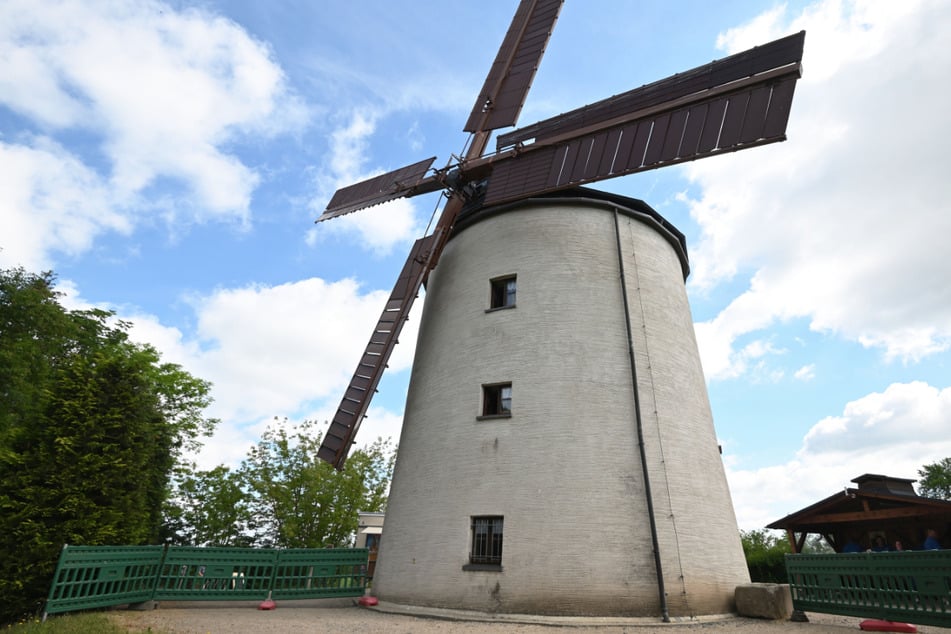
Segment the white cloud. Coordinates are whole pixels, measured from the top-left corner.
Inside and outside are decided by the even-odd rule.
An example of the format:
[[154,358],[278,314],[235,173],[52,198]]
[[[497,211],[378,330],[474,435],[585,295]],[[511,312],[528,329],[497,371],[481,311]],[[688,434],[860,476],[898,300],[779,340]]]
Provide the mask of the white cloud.
[[880,448],[893,451],[900,456],[910,446],[947,443],[947,424],[951,411],[951,388],[940,390],[923,382],[913,382],[904,384],[892,384],[883,393],[874,393],[847,404],[841,416],[821,420],[806,434],[802,452],[809,454],[825,454],[839,452],[845,447],[853,451]]
[[308,241],[312,244],[316,244],[323,238],[322,234],[328,237],[332,235],[357,235],[365,248],[382,257],[388,255],[399,245],[406,245],[422,235],[423,229],[415,219],[415,207],[411,201],[405,198],[391,201],[327,221],[312,229]]
[[113,209],[111,195],[107,186],[97,174],[55,142],[45,137],[31,139],[31,146],[0,143],[0,216],[3,220],[3,230],[0,234],[0,266],[19,265],[31,270],[42,270],[50,267],[49,252],[54,250],[69,255],[75,255],[89,249],[95,237],[104,232],[128,233],[131,229],[130,220]]
[[[256,442],[273,416],[330,421],[388,296],[389,291],[364,291],[350,278],[333,283],[313,278],[275,286],[254,285],[236,289],[219,289],[208,295],[189,298],[197,324],[194,336],[186,336],[177,328],[164,325],[155,317],[130,308],[100,305],[96,307],[115,309],[120,318],[131,323],[130,336],[137,341],[155,346],[164,360],[181,365],[192,374],[211,382],[214,402],[208,413],[222,420],[220,428],[201,453],[200,466],[207,467],[223,462],[230,465],[245,456],[247,447]],[[402,415],[372,405],[357,437],[360,447],[382,436],[398,439]],[[411,367],[420,320],[411,318],[423,308],[421,297],[404,328],[389,363],[387,372],[400,372]],[[83,299],[77,286],[71,280],[61,280],[56,288],[64,293],[63,304],[72,310],[95,307]]]
[[[225,146],[245,135],[275,134],[303,121],[305,111],[286,88],[284,76],[268,49],[231,21],[196,10],[177,11],[163,3],[146,0],[95,4],[73,0],[42,3],[14,0],[0,4],[0,103],[44,131],[45,136],[16,138],[6,148],[6,152],[50,152],[48,137],[83,137],[83,156],[58,151],[55,158],[71,172],[72,178],[48,179],[49,167],[28,164],[11,177],[13,188],[0,190],[0,205],[11,207],[45,196],[55,200],[69,196],[90,197],[104,220],[89,222],[87,205],[59,209],[58,222],[72,227],[71,237],[33,238],[33,260],[46,260],[52,252],[71,253],[88,248],[97,235],[108,228],[129,231],[148,187],[161,179],[176,184],[182,192],[177,210],[189,220],[227,219],[243,223],[248,220],[250,197],[261,178]],[[12,243],[46,233],[42,213],[38,222],[18,225],[4,237]]]
[[951,264],[944,256],[944,239],[951,231],[951,215],[943,212],[951,195],[951,182],[945,177],[950,164],[943,140],[951,136],[951,95],[946,82],[951,56],[942,34],[951,29],[951,5],[934,1],[911,3],[818,2],[787,23],[779,10],[723,35],[720,42],[730,50],[803,28],[807,30],[803,78],[797,88],[786,143],[692,164],[686,172],[701,192],[691,203],[691,213],[703,232],[693,255],[692,290],[706,293],[723,281],[752,272],[750,286],[714,318],[697,326],[709,378],[735,377],[745,371],[734,344],[741,336],[793,318],[806,318],[812,330],[832,333],[882,350],[887,360],[915,361],[951,347]]
[[[769,325],[774,317],[771,313],[772,304],[770,294],[764,289],[762,293],[748,292],[740,295],[725,309],[713,319],[695,324],[695,330],[702,357],[702,363],[707,377],[720,379],[737,377],[746,373],[752,360],[759,359],[769,354],[780,354],[782,350],[775,349],[771,343],[758,340],[753,341],[740,350],[734,350],[733,344],[741,335],[762,330]],[[758,281],[754,278],[752,286],[755,290],[759,288]]]
[[[244,420],[258,416],[294,413],[303,403],[339,396],[350,377],[389,293],[385,291],[362,292],[354,280],[347,279],[334,283],[312,278],[272,287],[260,286],[218,290],[208,296],[192,299],[197,318],[196,336],[201,348],[200,357],[191,361],[196,373],[214,382],[220,417]],[[407,348],[410,360],[415,341],[413,326],[408,326],[398,350]],[[397,371],[408,366],[407,357],[400,353],[391,359],[391,370]]]
[[809,364],[799,368],[794,374],[794,378],[798,380],[805,381],[812,381],[815,377],[815,364]]
[[740,527],[745,530],[763,527],[767,524],[841,490],[855,477],[867,473],[875,473],[918,480],[918,468],[951,455],[951,438],[947,433],[947,421],[951,419],[951,387],[939,388],[920,382],[891,384],[882,392],[870,394],[846,404],[841,415],[828,417],[816,423],[805,436],[795,459],[783,464],[752,470],[739,469],[727,462],[727,474]]
[[390,412],[382,408],[371,407],[366,418],[362,424],[359,432],[357,446],[367,446],[378,438],[391,438],[396,444],[400,437],[403,418],[401,414]]
[[[366,248],[380,255],[387,255],[396,245],[407,243],[421,235],[423,229],[416,220],[413,203],[408,199],[398,199],[364,210],[338,217],[310,230],[307,240],[312,246],[331,235],[356,235]],[[348,186],[388,171],[380,168],[367,171],[366,165],[370,139],[376,130],[377,114],[369,111],[357,111],[352,114],[348,123],[331,133],[330,158],[325,172],[318,177],[318,195],[313,204],[317,212],[321,213],[336,188]]]

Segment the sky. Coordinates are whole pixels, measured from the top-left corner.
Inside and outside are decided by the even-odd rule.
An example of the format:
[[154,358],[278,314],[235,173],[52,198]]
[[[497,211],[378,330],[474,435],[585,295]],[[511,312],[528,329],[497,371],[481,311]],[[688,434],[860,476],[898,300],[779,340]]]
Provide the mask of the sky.
[[[315,225],[334,189],[433,155],[442,166],[465,147],[463,126],[515,10],[516,1],[354,0],[336,3],[299,0],[1,0],[0,5],[0,266],[53,271],[69,308],[104,307],[132,324],[131,336],[213,385],[211,414],[222,422],[196,459],[201,468],[238,463],[270,423],[330,420],[413,240],[421,235],[440,198],[436,194],[398,201]],[[687,286],[717,431],[740,529],[756,529],[838,491],[865,472],[917,479],[920,467],[951,455],[951,212],[951,92],[950,3],[940,0],[751,0],[639,2],[620,0],[566,0],[518,124],[525,125],[803,29],[807,31],[803,66],[785,142],[602,182],[598,188],[645,200],[686,234],[692,271]],[[362,445],[380,436],[398,439],[423,297],[412,314],[358,438]]]

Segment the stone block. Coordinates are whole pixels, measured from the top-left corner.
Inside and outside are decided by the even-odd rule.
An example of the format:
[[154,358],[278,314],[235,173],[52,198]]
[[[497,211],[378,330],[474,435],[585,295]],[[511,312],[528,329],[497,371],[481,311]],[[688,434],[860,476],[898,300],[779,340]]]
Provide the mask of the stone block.
[[790,589],[788,584],[765,583],[751,583],[737,586],[735,590],[735,600],[737,612],[741,616],[778,620],[791,618],[793,607]]

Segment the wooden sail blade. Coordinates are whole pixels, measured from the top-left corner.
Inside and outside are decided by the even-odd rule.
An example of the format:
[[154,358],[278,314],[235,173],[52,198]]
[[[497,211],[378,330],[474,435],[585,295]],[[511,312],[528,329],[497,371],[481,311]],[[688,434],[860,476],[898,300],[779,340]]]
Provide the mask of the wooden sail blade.
[[632,90],[499,136],[497,140],[498,150],[531,141],[538,142],[617,118],[627,113],[642,110],[689,96],[726,86],[737,81],[787,66],[799,64],[802,60],[805,32],[794,34]]
[[784,140],[786,125],[796,79],[791,77],[773,84],[752,87],[727,95],[719,95],[670,111],[663,111],[553,145],[542,145],[537,150],[500,161],[494,165],[483,203],[489,205],[665,166]]
[[436,233],[416,241],[409,255],[351,380],[318,450],[318,457],[332,464],[336,469],[341,470],[391,354],[397,342],[399,334],[434,258],[433,250],[437,243]]
[[439,190],[444,186],[434,177],[425,177],[436,157],[433,157],[337,190],[323,213],[316,222],[319,222],[391,200]]
[[484,202],[488,205],[665,166],[784,140],[795,84],[799,77],[799,68],[796,64],[711,90],[684,96],[669,103],[652,106],[609,121],[577,130],[529,146],[493,164]]
[[514,125],[517,119],[561,8],[563,0],[522,0],[517,10],[464,129],[468,132],[480,132]]

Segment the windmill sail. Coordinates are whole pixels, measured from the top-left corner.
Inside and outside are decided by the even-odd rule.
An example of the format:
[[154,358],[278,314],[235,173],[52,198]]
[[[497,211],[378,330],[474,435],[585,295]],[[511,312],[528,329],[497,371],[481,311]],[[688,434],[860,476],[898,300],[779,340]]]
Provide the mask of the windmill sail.
[[562,5],[562,0],[523,0],[520,4],[479,95],[464,129],[468,132],[479,132],[514,125],[521,110]]
[[[463,203],[459,195],[455,193],[445,206],[433,234],[416,242],[318,451],[318,456],[341,469],[407,316],[426,275],[435,265]],[[515,123],[546,45],[563,0],[521,0],[515,15],[465,130],[477,133],[465,156],[466,160],[480,157],[488,145],[488,130]],[[441,189],[442,183],[433,177],[424,177],[434,159],[428,159],[338,191],[318,221],[398,198]]]
[[500,148],[532,140],[493,164],[484,204],[496,204],[515,199],[783,140],[796,82],[799,77],[804,38],[804,32],[735,55],[501,136],[498,141]]
[[427,176],[434,159],[428,159],[338,190],[317,222],[388,201],[453,186],[433,234],[416,242],[317,455],[341,469],[412,304],[429,271],[435,266],[464,202],[465,184],[489,179],[483,204],[495,204],[577,185],[783,140],[803,52],[804,32],[705,65],[500,136],[495,155],[484,156],[491,130],[515,124],[564,0],[521,0],[515,15],[464,129],[473,133],[473,141],[451,175],[448,169]]
[[355,435],[365,415],[377,386],[428,269],[427,262],[431,257],[435,234],[416,241],[409,255],[335,415],[331,422],[318,451],[318,457],[330,463],[339,470],[347,457]]
[[494,166],[484,200],[484,204],[497,204],[506,201],[715,155],[754,147],[783,140],[796,79],[786,78],[774,83],[755,85],[723,95],[708,96],[688,105],[646,113],[634,119],[566,140],[556,145],[540,144],[538,150],[497,162]]
[[533,138],[537,142],[619,117],[625,114],[672,102],[690,95],[699,94],[719,88],[728,87],[731,83],[787,67],[797,71],[803,55],[805,32],[800,32],[672,76],[530,125],[499,136],[497,140],[499,150]]
[[403,197],[436,191],[444,187],[435,177],[424,177],[435,159],[433,157],[337,190],[323,213],[317,221],[319,222],[365,208]]

